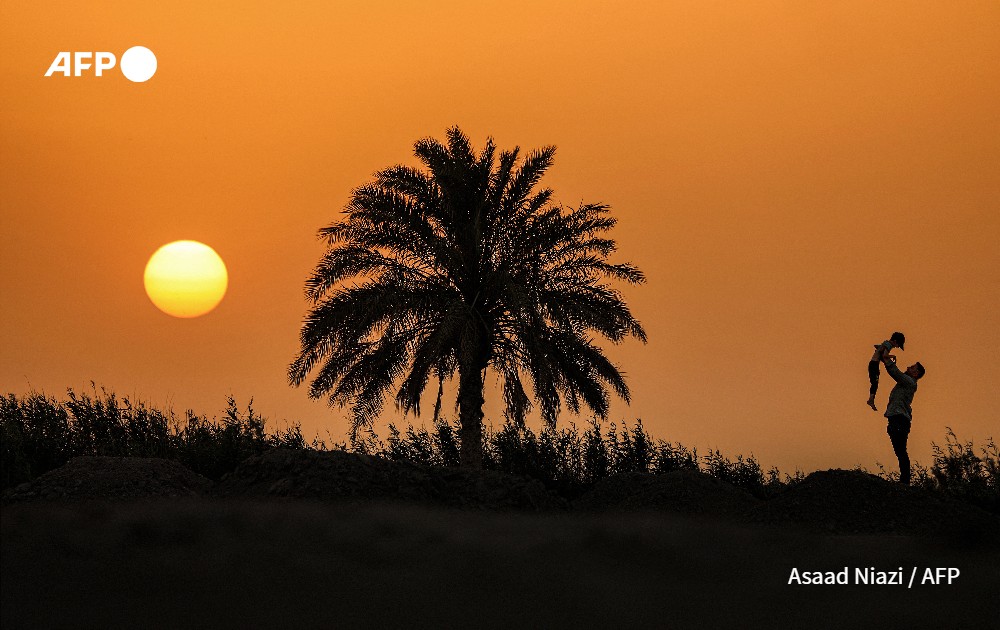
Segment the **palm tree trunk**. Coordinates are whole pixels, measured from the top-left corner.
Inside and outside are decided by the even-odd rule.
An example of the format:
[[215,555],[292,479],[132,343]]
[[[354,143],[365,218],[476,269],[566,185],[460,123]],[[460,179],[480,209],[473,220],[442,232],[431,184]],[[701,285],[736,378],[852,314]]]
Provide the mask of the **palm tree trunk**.
[[483,393],[484,389],[483,370],[480,365],[485,365],[486,361],[472,360],[459,366],[460,377],[458,394],[460,419],[460,464],[462,468],[481,469],[483,462],[482,434],[483,406],[484,402]]

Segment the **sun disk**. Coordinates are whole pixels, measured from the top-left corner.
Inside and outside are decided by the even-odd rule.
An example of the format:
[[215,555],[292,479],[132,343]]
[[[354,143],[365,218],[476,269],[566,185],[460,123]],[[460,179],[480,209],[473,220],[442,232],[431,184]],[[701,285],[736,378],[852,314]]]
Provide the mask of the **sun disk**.
[[183,240],[164,245],[153,254],[146,266],[144,274],[144,287],[151,301],[162,311],[175,317],[188,318],[197,317],[213,310],[224,297],[228,283],[228,274],[223,260],[211,247],[197,241]]

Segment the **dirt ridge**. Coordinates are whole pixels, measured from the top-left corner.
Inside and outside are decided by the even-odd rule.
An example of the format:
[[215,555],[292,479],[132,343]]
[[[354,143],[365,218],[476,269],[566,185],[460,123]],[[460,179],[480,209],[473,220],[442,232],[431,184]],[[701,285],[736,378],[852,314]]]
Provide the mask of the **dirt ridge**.
[[312,451],[276,449],[249,458],[215,484],[175,461],[155,458],[76,457],[63,466],[4,493],[4,505],[42,501],[139,501],[189,498],[306,500],[339,503],[399,502],[470,510],[507,510],[525,512],[666,512],[700,516],[764,526],[798,528],[833,534],[900,534],[1000,540],[1000,517],[958,500],[936,493],[905,487],[858,470],[817,471],[765,501],[722,480],[698,471],[675,471],[663,474],[629,473],[605,478],[571,502],[532,479],[493,471],[433,468],[342,451]]

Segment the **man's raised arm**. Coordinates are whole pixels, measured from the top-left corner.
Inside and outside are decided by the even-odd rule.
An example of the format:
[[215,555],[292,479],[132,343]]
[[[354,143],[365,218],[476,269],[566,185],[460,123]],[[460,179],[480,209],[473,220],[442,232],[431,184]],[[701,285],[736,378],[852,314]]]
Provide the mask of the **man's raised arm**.
[[883,354],[882,359],[881,359],[885,366],[887,373],[896,381],[900,383],[901,379],[907,376],[896,366],[895,362],[889,359],[887,354]]

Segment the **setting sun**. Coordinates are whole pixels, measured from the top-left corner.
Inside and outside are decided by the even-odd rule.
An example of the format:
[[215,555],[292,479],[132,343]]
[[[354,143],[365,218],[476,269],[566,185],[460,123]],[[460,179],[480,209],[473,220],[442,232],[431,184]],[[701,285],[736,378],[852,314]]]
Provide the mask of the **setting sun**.
[[223,259],[210,247],[197,241],[183,240],[164,245],[153,254],[146,266],[144,274],[145,289],[150,299],[160,310],[175,317],[190,318],[201,316],[211,311],[220,303],[227,289],[228,275]]

